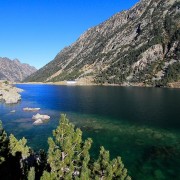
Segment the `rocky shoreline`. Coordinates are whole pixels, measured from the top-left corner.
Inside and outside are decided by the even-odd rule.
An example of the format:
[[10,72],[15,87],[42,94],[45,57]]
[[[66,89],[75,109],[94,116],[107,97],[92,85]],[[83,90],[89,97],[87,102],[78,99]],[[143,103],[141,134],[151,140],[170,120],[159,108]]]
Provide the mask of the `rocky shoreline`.
[[7,104],[14,104],[18,103],[21,99],[21,95],[18,93],[21,93],[23,90],[19,88],[12,86],[14,85],[6,81],[0,81],[0,101],[4,101]]
[[[102,84],[90,83],[79,81],[81,82],[77,81],[76,83],[72,84],[68,84],[67,81],[61,81],[57,82],[32,82],[16,83],[19,84],[26,84],[43,85],[55,85],[72,86],[112,86],[129,87],[151,87],[158,88],[154,86],[153,86],[142,83],[131,83],[115,84],[107,84],[109,83]],[[180,89],[180,80],[179,82],[169,83],[168,82],[167,86],[157,87],[159,88],[169,88],[173,89],[175,88]]]

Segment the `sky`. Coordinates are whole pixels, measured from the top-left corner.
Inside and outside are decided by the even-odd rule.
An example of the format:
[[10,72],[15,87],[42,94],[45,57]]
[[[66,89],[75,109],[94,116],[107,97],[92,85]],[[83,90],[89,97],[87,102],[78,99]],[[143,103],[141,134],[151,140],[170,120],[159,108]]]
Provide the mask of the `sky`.
[[78,37],[88,29],[106,20],[116,13],[130,8],[139,1],[137,0],[0,0],[0,57],[7,57],[11,59],[17,58],[23,63],[27,63],[34,66],[38,69],[42,67],[53,59],[60,50],[74,42],[78,39]]

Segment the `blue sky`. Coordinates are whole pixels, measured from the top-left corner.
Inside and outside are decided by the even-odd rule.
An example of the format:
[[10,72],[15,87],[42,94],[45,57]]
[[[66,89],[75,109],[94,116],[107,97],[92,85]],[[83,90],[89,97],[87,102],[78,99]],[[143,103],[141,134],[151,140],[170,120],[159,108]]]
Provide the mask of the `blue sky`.
[[0,57],[7,57],[13,59],[18,58],[21,62],[30,64],[38,68],[43,66],[53,59],[60,50],[74,42],[79,36],[89,28],[94,26],[106,20],[116,13],[120,11],[128,9],[138,2],[138,0],[0,0]]

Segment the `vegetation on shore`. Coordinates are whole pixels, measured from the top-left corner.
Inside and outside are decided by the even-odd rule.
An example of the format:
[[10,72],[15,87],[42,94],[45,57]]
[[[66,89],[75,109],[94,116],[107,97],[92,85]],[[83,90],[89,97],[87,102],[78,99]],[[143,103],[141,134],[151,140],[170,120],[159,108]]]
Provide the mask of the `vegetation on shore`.
[[128,174],[127,170],[122,162],[120,156],[110,161],[110,156],[109,151],[105,150],[104,147],[101,147],[98,159],[96,160],[91,157],[89,153],[92,143],[92,139],[89,138],[85,140],[82,139],[82,131],[69,122],[65,115],[61,115],[60,123],[56,130],[53,131],[53,137],[48,138],[49,148],[47,154],[44,150],[40,150],[37,154],[31,148],[27,146],[27,140],[24,138],[17,140],[12,134],[8,137],[2,126],[2,124],[0,121],[0,171],[1,179],[4,180],[17,179],[17,180],[21,179],[36,180],[34,179],[49,180],[64,179],[69,180],[73,179],[77,180],[84,179],[88,180],[92,179],[99,180],[109,180],[114,179],[125,180],[129,180],[132,178]]

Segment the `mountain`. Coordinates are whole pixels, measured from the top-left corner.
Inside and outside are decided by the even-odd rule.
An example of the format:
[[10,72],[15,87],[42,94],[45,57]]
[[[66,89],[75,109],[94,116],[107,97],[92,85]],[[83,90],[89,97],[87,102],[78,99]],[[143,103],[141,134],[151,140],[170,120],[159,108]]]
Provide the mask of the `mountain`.
[[7,58],[1,58],[0,56],[0,80],[6,80],[14,82],[19,82],[23,80],[28,76],[35,72],[36,70],[36,68],[31,66],[27,64],[22,64],[18,59],[12,60],[11,60]]
[[106,21],[97,26],[91,28],[81,35],[77,41],[57,54],[53,61],[50,62],[25,80],[28,81],[53,82],[67,80],[73,80],[93,82],[100,84],[118,84],[131,85],[154,86],[166,86],[171,82],[176,82],[180,80],[180,0],[142,0],[130,9],[116,14]]

